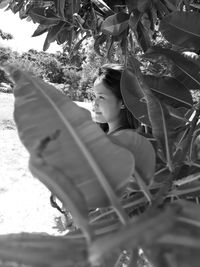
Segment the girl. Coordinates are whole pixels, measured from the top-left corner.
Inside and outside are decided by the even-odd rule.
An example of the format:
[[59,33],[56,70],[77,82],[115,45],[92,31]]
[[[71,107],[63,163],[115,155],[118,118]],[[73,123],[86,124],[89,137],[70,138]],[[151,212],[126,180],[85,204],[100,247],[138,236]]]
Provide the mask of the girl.
[[126,107],[123,100],[120,88],[120,82],[123,69],[123,65],[113,64],[106,64],[100,68],[98,75],[94,79],[94,88],[93,86],[95,96],[94,105],[93,104],[94,120],[101,125],[100,126],[108,135],[113,134],[118,131],[124,129],[137,129],[139,126],[139,122]]

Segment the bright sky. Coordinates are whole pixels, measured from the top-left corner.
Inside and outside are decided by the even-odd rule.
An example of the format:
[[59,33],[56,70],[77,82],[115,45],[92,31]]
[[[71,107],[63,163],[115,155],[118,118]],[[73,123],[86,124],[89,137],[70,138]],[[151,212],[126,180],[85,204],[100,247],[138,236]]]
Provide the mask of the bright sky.
[[[18,12],[17,14],[13,14],[9,9],[9,11],[5,11],[1,9],[0,10],[0,28],[3,32],[10,33],[13,35],[14,39],[12,40],[6,41],[0,39],[0,46],[8,46],[10,47],[14,50],[20,52],[24,51],[28,51],[30,49],[35,49],[39,51],[42,51],[43,45],[46,35],[46,33],[43,34],[37,37],[31,37],[31,36],[36,29],[38,25],[31,22],[26,21],[26,19],[20,20]],[[55,42],[50,45],[50,48],[45,52],[53,53],[57,51],[61,51],[61,46],[57,45]]]

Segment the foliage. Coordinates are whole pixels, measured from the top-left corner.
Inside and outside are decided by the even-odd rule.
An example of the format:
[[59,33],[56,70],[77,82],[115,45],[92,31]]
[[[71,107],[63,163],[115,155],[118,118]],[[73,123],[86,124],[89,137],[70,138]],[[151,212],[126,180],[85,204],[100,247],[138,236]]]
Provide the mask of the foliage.
[[9,33],[7,33],[3,32],[0,28],[0,37],[4,40],[9,40],[13,39],[13,36]]
[[83,43],[84,50],[86,57],[82,64],[82,75],[79,86],[82,93],[83,94],[85,94],[85,98],[89,100],[92,100],[93,98],[93,89],[92,91],[93,83],[94,75],[95,75],[100,66],[106,63],[106,59],[96,54],[93,48],[94,42],[92,38],[88,38],[87,43]]
[[[44,52],[39,52],[35,50],[31,49],[27,52],[20,54],[8,48],[0,47],[0,61],[3,65],[7,62],[18,65],[22,69],[27,70],[33,73],[36,77],[40,77],[49,82],[53,84],[67,95],[73,100],[79,101],[83,101],[86,99],[92,98],[91,89],[91,73],[86,77],[82,67],[84,63],[82,58],[86,57],[85,47],[83,50],[80,46],[79,52],[76,58],[80,58],[75,65],[73,54],[70,59],[67,52],[52,54]],[[0,70],[1,77],[0,78],[0,82],[11,83],[11,82],[7,77],[4,71]],[[88,56],[87,57],[88,59],[91,53],[88,48],[87,52]],[[97,69],[94,67],[92,73]]]
[[[8,6],[14,13],[19,12],[21,18],[27,17],[40,24],[33,36],[48,32],[44,45],[45,51],[54,40],[64,45],[66,52],[75,55],[78,47],[89,37],[93,36],[95,52],[108,58],[99,60],[98,64],[108,60],[124,62],[125,67],[121,81],[121,90],[129,110],[144,124],[152,130],[147,135],[150,141],[138,134],[127,130],[110,137],[106,136],[92,121],[89,113],[78,107],[60,92],[25,71],[9,65],[7,70],[15,82],[15,119],[21,140],[30,153],[30,171],[57,196],[71,213],[77,228],[66,236],[45,238],[41,235],[21,235],[1,236],[0,241],[0,258],[7,260],[38,266],[119,266],[122,258],[127,253],[127,266],[141,266],[142,260],[151,266],[188,266],[195,267],[199,265],[200,214],[199,197],[200,192],[199,175],[199,129],[200,101],[194,102],[191,92],[198,91],[200,87],[200,68],[199,57],[200,23],[199,2],[186,0],[135,0],[104,1],[100,0],[67,1],[41,1],[33,2],[1,0],[0,7]],[[195,58],[187,57],[186,51],[195,53]],[[85,64],[90,73],[89,65],[86,58]],[[76,253],[70,253],[72,248]]]
[[[10,60],[12,51],[10,50],[12,49],[8,48],[1,47],[0,50],[0,60],[1,64],[3,64],[9,60]],[[0,83],[11,83],[11,82],[3,69],[0,69]]]

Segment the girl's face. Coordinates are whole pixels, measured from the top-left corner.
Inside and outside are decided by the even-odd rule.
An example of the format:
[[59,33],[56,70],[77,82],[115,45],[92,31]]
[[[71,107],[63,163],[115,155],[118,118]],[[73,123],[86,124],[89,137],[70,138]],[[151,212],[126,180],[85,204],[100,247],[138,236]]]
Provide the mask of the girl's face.
[[97,79],[94,84],[93,90],[94,89],[95,98],[93,108],[94,114],[95,112],[94,118],[96,122],[103,123],[109,123],[107,124],[113,123],[117,123],[120,118],[120,114],[122,101],[117,98],[112,92],[112,91],[107,88],[102,81]]

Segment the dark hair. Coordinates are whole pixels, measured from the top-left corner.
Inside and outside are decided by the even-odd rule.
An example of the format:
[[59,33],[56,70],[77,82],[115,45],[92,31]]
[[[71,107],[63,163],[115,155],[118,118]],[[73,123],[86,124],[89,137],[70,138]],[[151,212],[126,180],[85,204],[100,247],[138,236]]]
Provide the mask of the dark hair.
[[109,90],[111,90],[114,95],[120,100],[122,99],[122,97],[120,87],[121,74],[124,69],[123,65],[117,64],[106,64],[99,68],[98,74],[95,78],[95,80],[97,79],[102,81]]
[[[101,67],[100,67],[98,72],[95,76],[93,80],[93,82],[98,79],[98,80],[102,81],[105,85],[117,98],[123,102],[123,98],[121,92],[120,84],[122,73],[124,69],[124,66],[120,64],[106,64]],[[128,109],[124,102],[125,107],[126,108],[121,111],[123,112],[126,119],[127,128],[136,129],[139,127],[140,123]],[[105,131],[107,129],[106,124],[100,124],[101,128]]]

